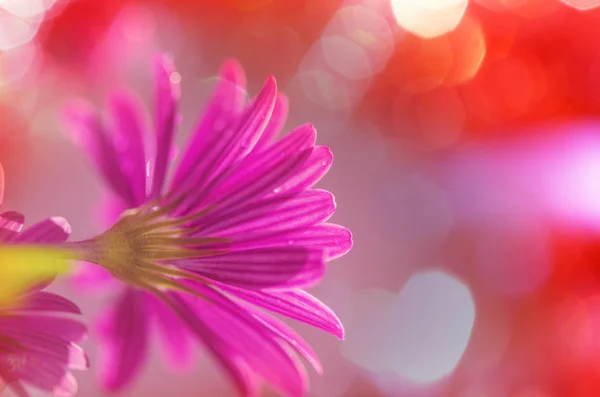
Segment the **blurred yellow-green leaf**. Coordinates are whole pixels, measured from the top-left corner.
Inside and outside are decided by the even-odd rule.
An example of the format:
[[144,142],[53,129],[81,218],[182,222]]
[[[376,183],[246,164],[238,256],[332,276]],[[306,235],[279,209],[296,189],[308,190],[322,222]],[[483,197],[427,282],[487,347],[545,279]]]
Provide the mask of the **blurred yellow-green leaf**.
[[60,249],[37,246],[28,246],[6,245],[0,247],[0,305],[8,304],[29,288],[52,277],[68,272],[71,268],[70,261],[71,256],[69,251]]

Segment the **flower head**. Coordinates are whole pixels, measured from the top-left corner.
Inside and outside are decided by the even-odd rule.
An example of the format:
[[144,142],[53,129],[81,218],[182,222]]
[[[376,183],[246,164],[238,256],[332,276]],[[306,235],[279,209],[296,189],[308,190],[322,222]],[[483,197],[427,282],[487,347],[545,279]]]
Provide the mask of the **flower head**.
[[[58,295],[42,290],[53,280],[49,279],[30,288],[15,298],[9,304],[0,306],[0,395],[7,386],[19,397],[30,396],[24,386],[31,386],[53,393],[57,396],[73,396],[77,390],[77,383],[70,370],[84,370],[88,368],[87,358],[83,350],[76,344],[83,339],[86,333],[86,327],[79,321],[69,316],[81,314],[79,308],[71,301]],[[24,216],[16,212],[10,211],[0,214],[0,246],[18,247],[28,245],[40,246],[64,243],[70,232],[69,224],[62,218],[50,218],[23,230]],[[16,264],[2,262],[0,266],[25,266],[23,262]],[[19,251],[21,259],[28,258],[24,249]],[[2,180],[0,176],[0,203],[2,195]],[[52,273],[41,273],[48,275]]]
[[[302,289],[315,284],[323,277],[326,262],[347,253],[352,245],[350,232],[341,226],[325,223],[335,211],[334,198],[329,192],[311,188],[330,168],[332,156],[327,147],[315,146],[316,132],[311,125],[300,126],[279,140],[275,140],[286,118],[286,101],[277,91],[275,80],[270,77],[256,98],[246,105],[243,70],[232,60],[223,64],[220,81],[168,184],[167,170],[172,158],[174,136],[177,123],[178,76],[168,59],[160,56],[155,65],[157,88],[153,150],[148,150],[139,111],[130,96],[120,93],[111,98],[113,128],[107,128],[91,108],[80,105],[70,108],[69,121],[75,124],[76,138],[87,149],[112,192],[112,208],[119,208],[120,215],[112,227],[97,237],[71,244],[79,259],[99,265],[124,283],[115,305],[102,321],[101,334],[109,352],[104,364],[104,384],[111,390],[119,389],[129,382],[141,366],[147,346],[148,327],[155,321],[175,361],[180,362],[188,353],[184,342],[189,334],[199,338],[233,378],[239,391],[246,396],[254,395],[261,379],[285,395],[300,396],[306,392],[306,376],[297,356],[302,355],[320,372],[320,365],[315,354],[299,336],[269,313],[274,312],[320,328],[342,338],[343,326],[329,308]],[[100,273],[94,283],[107,278]]]

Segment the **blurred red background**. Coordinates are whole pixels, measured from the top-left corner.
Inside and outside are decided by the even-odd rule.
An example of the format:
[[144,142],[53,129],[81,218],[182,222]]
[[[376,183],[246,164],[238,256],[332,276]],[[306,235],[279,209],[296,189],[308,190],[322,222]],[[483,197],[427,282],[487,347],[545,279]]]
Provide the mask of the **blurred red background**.
[[[597,397],[600,393],[600,125],[597,113],[600,109],[600,1],[588,0],[297,0],[225,0],[59,0],[46,3],[35,16],[7,7],[0,15],[21,20],[31,29],[0,40],[0,157],[7,174],[9,202],[40,218],[50,210],[68,217],[82,235],[96,227],[89,221],[101,194],[74,148],[65,142],[57,116],[64,101],[79,94],[99,103],[109,89],[128,83],[146,100],[150,92],[146,64],[155,51],[172,52],[182,77],[184,120],[182,130],[189,130],[223,59],[237,57],[248,71],[250,96],[270,73],[291,99],[291,123],[315,122],[321,143],[332,146],[337,162],[324,184],[336,194],[339,207],[336,221],[352,227],[357,244],[352,253],[332,266],[330,276],[316,293],[333,306],[347,325],[348,340],[340,344],[305,331],[325,363],[325,376],[313,379],[313,396]],[[180,395],[220,395],[229,391],[226,381],[213,375],[221,373],[202,357],[197,372],[181,380]],[[170,385],[157,385],[156,376],[163,373],[159,357],[131,395],[172,392]],[[84,396],[103,396],[88,373],[82,385]],[[50,198],[42,207],[34,198],[40,194]],[[87,302],[89,313],[96,312],[99,302]],[[65,168],[74,175],[66,182]]]

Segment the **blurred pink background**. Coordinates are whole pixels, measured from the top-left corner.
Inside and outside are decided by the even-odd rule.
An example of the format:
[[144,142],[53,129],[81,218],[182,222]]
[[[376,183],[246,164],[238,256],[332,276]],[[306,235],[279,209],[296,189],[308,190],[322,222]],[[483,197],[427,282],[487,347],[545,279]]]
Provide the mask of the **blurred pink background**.
[[[320,186],[334,192],[338,206],[334,221],[352,229],[355,245],[351,253],[331,263],[326,280],[313,291],[336,311],[346,326],[345,342],[296,324],[323,361],[324,376],[311,375],[311,397],[598,397],[600,391],[600,122],[596,114],[600,103],[600,50],[594,36],[600,32],[600,0],[410,0],[186,1],[0,0],[0,159],[7,173],[5,207],[26,213],[30,223],[57,214],[71,221],[74,239],[89,236],[102,229],[97,220],[103,189],[88,163],[67,136],[59,118],[64,104],[79,96],[100,105],[112,89],[129,85],[151,106],[150,57],[161,50],[172,54],[182,79],[182,121],[177,142],[183,146],[212,88],[220,62],[234,56],[246,67],[250,95],[254,95],[270,73],[291,101],[287,129],[308,121],[317,127],[319,144],[331,146],[335,164]],[[219,368],[198,345],[196,362],[182,374],[166,367],[157,348],[141,377],[123,396],[232,396],[233,390]],[[86,318],[93,320],[106,300],[78,293],[66,279],[51,287],[80,303]],[[77,375],[81,397],[101,397],[93,369]],[[93,362],[97,354],[94,333],[84,344]]]

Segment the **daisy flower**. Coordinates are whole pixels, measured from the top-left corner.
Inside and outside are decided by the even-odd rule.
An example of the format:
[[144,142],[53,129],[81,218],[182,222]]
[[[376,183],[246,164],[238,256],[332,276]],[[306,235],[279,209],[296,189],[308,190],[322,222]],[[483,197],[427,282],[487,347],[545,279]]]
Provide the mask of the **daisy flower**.
[[[118,93],[110,101],[111,125],[103,123],[91,107],[80,103],[69,108],[67,114],[76,141],[88,152],[112,193],[111,214],[122,214],[106,232],[84,241],[69,244],[79,260],[96,264],[109,272],[86,273],[87,287],[103,285],[119,291],[116,300],[99,324],[103,348],[101,380],[108,390],[116,391],[128,384],[139,371],[146,357],[150,328],[156,325],[175,365],[186,359],[189,352],[188,336],[199,339],[231,377],[241,396],[257,396],[261,380],[286,396],[303,396],[308,388],[305,370],[298,356],[302,356],[320,373],[319,360],[306,342],[272,313],[303,322],[343,339],[343,327],[333,311],[303,289],[318,283],[323,278],[327,262],[348,252],[353,244],[348,229],[327,222],[336,209],[332,193],[311,187],[325,175],[333,160],[329,148],[315,145],[316,133],[312,125],[303,125],[276,140],[286,118],[287,102],[278,92],[274,78],[269,77],[259,94],[247,105],[243,69],[233,60],[222,65],[220,80],[171,178],[167,174],[174,148],[173,142],[178,121],[179,76],[168,58],[161,56],[155,61],[156,101],[153,140],[146,142],[150,134],[142,128],[142,112],[129,95]],[[106,273],[121,281],[118,286],[107,280]]]
[[[8,387],[16,396],[25,397],[30,395],[25,386],[30,386],[52,393],[56,396],[73,396],[77,391],[77,383],[70,370],[84,370],[88,368],[88,361],[83,349],[76,344],[85,338],[86,326],[71,316],[81,314],[78,307],[68,299],[43,290],[51,281],[51,279],[27,289],[8,304],[0,305],[0,394]],[[64,243],[70,234],[70,227],[63,218],[50,218],[24,229],[24,215],[9,210],[0,214],[0,246],[15,248],[30,245],[40,246]],[[29,265],[34,258],[24,249],[15,251],[20,253],[17,268]],[[0,266],[5,267],[14,266],[6,261],[13,259],[2,247],[0,251]],[[0,204],[2,200],[3,185],[2,170],[0,166]],[[33,251],[33,256],[38,255]]]

